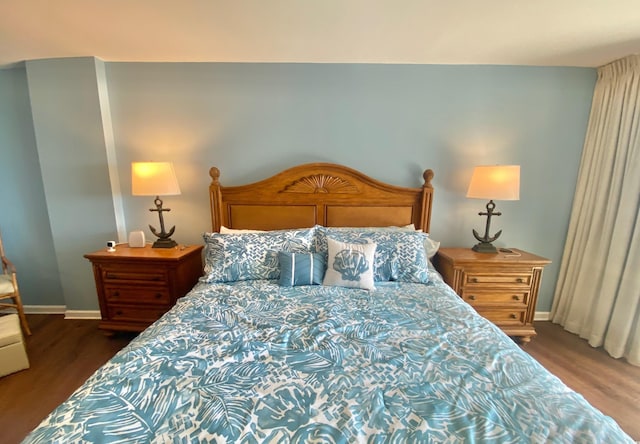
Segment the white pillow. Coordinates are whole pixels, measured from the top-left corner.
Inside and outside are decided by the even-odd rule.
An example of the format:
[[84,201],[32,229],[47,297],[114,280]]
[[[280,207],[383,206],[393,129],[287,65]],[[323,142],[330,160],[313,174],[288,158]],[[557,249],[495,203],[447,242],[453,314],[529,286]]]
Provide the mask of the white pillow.
[[[325,228],[329,228],[333,230],[364,231],[422,231],[415,229],[414,223],[402,226],[380,226],[358,227],[343,226],[339,227],[323,227]],[[320,224],[316,226],[321,226]]]
[[428,234],[424,241],[424,246],[426,255],[428,259],[431,259],[436,254],[438,250],[440,245],[440,241],[435,241],[429,237],[428,238]]
[[324,277],[323,285],[330,286],[338,286],[370,290],[374,290],[374,258],[376,247],[376,243],[360,244],[351,244],[337,241],[327,237],[328,251],[327,270]]
[[259,233],[266,232],[263,230],[240,229],[234,229],[228,228],[224,226],[220,226],[220,234],[230,234],[251,233]]

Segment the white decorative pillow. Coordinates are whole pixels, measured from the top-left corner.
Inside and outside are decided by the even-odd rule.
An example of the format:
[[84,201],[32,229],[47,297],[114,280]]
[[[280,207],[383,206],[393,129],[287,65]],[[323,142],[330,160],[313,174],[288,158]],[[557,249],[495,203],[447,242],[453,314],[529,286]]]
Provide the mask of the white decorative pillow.
[[374,290],[374,257],[376,249],[376,243],[358,244],[350,244],[327,238],[328,252],[327,270],[324,277],[323,285],[330,286],[338,286]]

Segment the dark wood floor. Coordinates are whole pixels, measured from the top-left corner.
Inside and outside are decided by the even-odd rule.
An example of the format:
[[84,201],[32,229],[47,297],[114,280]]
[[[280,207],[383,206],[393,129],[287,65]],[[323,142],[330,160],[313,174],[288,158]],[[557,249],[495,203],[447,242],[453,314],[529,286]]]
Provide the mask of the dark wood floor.
[[523,347],[547,369],[558,377],[568,386],[582,395],[594,406],[607,415],[615,419],[622,428],[627,433],[636,441],[640,442],[640,367],[630,365],[623,359],[613,359],[601,348],[593,348],[584,340],[564,330],[561,326],[548,322],[537,322],[535,326],[538,334],[531,342]]
[[97,329],[98,320],[64,320],[62,315],[27,315],[33,335],[26,338],[27,349],[31,365],[30,369],[0,378],[0,443],[7,444],[20,442],[32,430],[59,404],[65,400],[98,368],[130,341],[131,336],[116,336],[109,338]]
[[[56,406],[63,401],[102,364],[130,341],[131,335],[120,335],[110,338],[103,335],[97,328],[97,321],[77,320],[65,320],[59,315],[29,315],[29,320],[33,335],[26,340],[31,364],[31,369],[0,378],[0,443],[18,443]],[[535,324],[539,335],[523,348],[569,386],[583,395],[587,400],[606,414],[613,417],[632,438],[640,441],[640,367],[631,366],[624,361],[611,358],[602,349],[593,349],[584,341],[548,321]]]

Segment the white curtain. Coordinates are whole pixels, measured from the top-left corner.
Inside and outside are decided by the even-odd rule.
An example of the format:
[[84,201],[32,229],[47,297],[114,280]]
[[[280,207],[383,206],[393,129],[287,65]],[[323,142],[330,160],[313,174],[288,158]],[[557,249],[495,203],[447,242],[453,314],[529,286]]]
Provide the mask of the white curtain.
[[578,334],[595,347],[603,345],[610,355],[617,358],[624,357],[632,364],[640,366],[640,55],[633,55],[599,68],[574,200],[569,228],[551,314],[553,322],[563,325],[566,330]]

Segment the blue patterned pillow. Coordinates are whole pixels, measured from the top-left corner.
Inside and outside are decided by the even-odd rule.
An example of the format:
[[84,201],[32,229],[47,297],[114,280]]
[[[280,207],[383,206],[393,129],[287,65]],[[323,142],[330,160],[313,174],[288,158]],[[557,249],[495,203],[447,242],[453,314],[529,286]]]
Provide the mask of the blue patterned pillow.
[[350,244],[327,238],[328,252],[327,270],[324,277],[323,285],[330,286],[338,286],[374,290],[373,265],[376,245],[372,243],[364,244]]
[[323,277],[325,272],[325,260],[322,255],[315,253],[303,253],[279,252],[279,258],[280,272],[279,285],[284,286],[317,285],[322,284]]
[[427,237],[426,233],[407,230],[370,230],[357,228],[349,229],[337,229],[329,227],[316,226],[315,251],[324,255],[327,255],[327,236],[342,242],[358,244],[375,243],[377,246],[374,259],[374,281],[393,281],[427,283],[429,281],[428,262],[425,252],[424,242]]
[[303,253],[311,253],[315,229],[286,230],[254,233],[223,234],[217,233],[205,233],[203,237],[205,242],[204,275],[200,280],[204,282],[228,282],[244,280],[267,279],[278,279],[280,273],[278,255],[280,251]]

